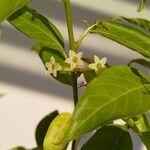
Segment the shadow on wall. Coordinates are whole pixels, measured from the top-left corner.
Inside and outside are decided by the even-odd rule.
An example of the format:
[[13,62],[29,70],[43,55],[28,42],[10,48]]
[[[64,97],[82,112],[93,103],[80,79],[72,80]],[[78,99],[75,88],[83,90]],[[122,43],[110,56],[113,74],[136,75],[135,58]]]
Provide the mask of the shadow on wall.
[[50,77],[41,76],[27,71],[25,70],[21,70],[16,68],[10,67],[4,64],[0,64],[0,70],[1,68],[0,75],[0,81],[6,83],[12,84],[16,86],[22,87],[28,89],[32,89],[30,90],[35,91],[47,94],[48,95],[55,95],[62,97],[67,99],[65,100],[72,100],[72,88],[71,90],[70,86],[64,85],[58,82]]
[[[54,0],[48,1],[50,0],[45,0],[44,3],[40,0],[37,0],[32,3],[32,7],[46,16],[48,16],[53,23],[53,20],[58,20],[62,23],[65,23],[66,21],[64,9],[63,4],[59,1]],[[109,14],[104,14],[104,13],[99,11],[99,12],[89,9],[83,8],[80,6],[74,5],[74,4],[72,5],[74,17],[74,25],[78,27],[79,28],[85,28],[86,26],[86,25],[83,21],[83,20],[87,20],[89,23],[93,21],[94,20],[101,18],[109,18],[113,17]],[[6,34],[2,34],[2,41],[8,43],[17,45],[31,48],[32,47],[34,42],[30,39],[23,35],[19,32],[14,29],[7,26],[4,27],[4,33]],[[62,28],[60,27],[59,27],[60,29]]]
[[[85,23],[83,23],[83,20],[87,20],[88,22],[92,22],[97,19],[101,18],[105,19],[113,17],[112,16],[111,14],[107,14],[99,10],[98,12],[92,9],[86,8],[79,5],[73,4],[72,5],[73,16],[74,24],[80,28],[83,27],[85,27]],[[44,14],[48,16],[49,16],[50,19],[52,19],[54,18],[62,22],[65,22],[66,18],[65,19],[65,14],[63,4],[60,0],[59,1],[55,0],[45,0],[44,4],[42,1],[38,0],[36,2],[32,4],[33,8],[34,8],[40,11]]]

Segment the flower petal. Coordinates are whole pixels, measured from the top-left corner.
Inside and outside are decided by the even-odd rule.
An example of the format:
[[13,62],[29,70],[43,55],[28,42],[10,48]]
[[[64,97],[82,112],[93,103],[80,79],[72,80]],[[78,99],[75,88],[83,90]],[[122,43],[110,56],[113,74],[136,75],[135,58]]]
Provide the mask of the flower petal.
[[71,63],[70,68],[72,70],[73,70],[78,66],[74,63]]
[[53,64],[55,64],[55,59],[52,55],[50,58],[50,62]]
[[69,64],[71,63],[71,58],[68,58],[64,61]]
[[98,56],[94,55],[94,61],[96,64],[100,62],[100,60]]
[[53,70],[53,73],[52,73],[54,77],[57,77],[57,71],[55,70]]
[[62,70],[62,65],[61,67],[58,63],[57,66],[58,64],[57,69],[58,71]]
[[52,72],[52,69],[48,69],[47,72],[49,76]]
[[81,58],[82,58],[83,54],[83,52],[79,52],[77,55]]
[[102,66],[105,66],[106,62],[107,62],[107,58],[105,57],[103,57],[100,61]]
[[89,64],[88,67],[95,70],[97,67],[95,63],[91,63],[93,64]]
[[82,60],[80,60],[80,65],[84,65],[84,61]]
[[49,62],[46,62],[45,65],[46,68],[49,68],[50,64]]
[[76,53],[72,50],[70,50],[69,53],[70,58],[74,57],[75,55],[76,57]]

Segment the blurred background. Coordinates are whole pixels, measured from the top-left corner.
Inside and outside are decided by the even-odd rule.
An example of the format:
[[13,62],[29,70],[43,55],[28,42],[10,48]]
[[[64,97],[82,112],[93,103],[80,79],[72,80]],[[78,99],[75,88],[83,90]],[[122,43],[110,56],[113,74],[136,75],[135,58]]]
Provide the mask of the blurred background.
[[[0,99],[0,150],[7,150],[15,146],[21,145],[31,149],[36,146],[34,135],[35,129],[40,119],[50,112],[55,110],[64,111],[73,111],[72,92],[70,87],[62,84],[46,76],[44,67],[40,59],[35,52],[30,49],[34,45],[33,41],[12,27],[5,21],[2,26],[2,31],[0,43],[0,93],[3,95]],[[150,20],[150,10],[149,12],[150,2],[141,14],[136,12],[140,0],[85,0],[72,0],[74,24],[74,28],[76,39],[87,27],[85,20],[90,23],[97,19],[105,19],[117,16],[136,17],[143,17]],[[130,60],[134,58],[140,58],[142,56],[116,43],[101,37],[93,36],[89,36],[83,43],[80,50],[84,51],[85,55],[92,55],[96,54],[103,57],[105,56],[108,58],[108,62],[112,64],[126,64]],[[33,7],[46,16],[58,27],[64,36],[67,44],[67,32],[64,9],[61,0],[34,0],[31,4]],[[132,134],[135,150],[146,150],[134,133]]]

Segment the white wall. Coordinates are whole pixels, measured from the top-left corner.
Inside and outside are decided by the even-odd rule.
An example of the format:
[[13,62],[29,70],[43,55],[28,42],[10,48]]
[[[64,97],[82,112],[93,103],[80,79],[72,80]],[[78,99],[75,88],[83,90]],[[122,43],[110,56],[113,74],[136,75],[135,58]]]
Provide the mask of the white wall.
[[[58,109],[60,112],[65,111],[73,111],[72,92],[70,87],[60,84],[56,81],[52,80],[48,77],[45,76],[45,70],[39,58],[35,53],[30,50],[34,43],[33,41],[27,38],[21,33],[17,31],[6,22],[3,25],[3,29],[2,38],[0,42],[0,91],[3,95],[0,101],[0,150],[6,150],[14,146],[21,145],[31,148],[35,146],[34,131],[38,122],[43,116],[52,111]],[[77,38],[86,27],[86,25],[82,20],[86,20],[90,23],[92,20],[100,18],[110,18],[117,15],[121,15],[133,17],[138,16],[148,18],[150,17],[149,6],[140,14],[136,12],[138,5],[136,1],[124,0],[85,0],[72,0],[74,19],[74,24],[76,36]],[[120,45],[104,38],[99,38],[91,36],[84,41],[81,49],[88,55],[98,54],[103,56],[107,56],[110,63],[116,64],[117,63],[126,63],[133,58],[140,57],[140,55],[135,53]],[[65,16],[62,5],[59,0],[35,0],[32,4],[33,6],[42,12],[47,16],[58,26],[62,33],[66,36],[66,31]],[[134,138],[135,150],[144,150],[143,145],[140,144],[139,139]],[[136,135],[132,134],[133,138]]]

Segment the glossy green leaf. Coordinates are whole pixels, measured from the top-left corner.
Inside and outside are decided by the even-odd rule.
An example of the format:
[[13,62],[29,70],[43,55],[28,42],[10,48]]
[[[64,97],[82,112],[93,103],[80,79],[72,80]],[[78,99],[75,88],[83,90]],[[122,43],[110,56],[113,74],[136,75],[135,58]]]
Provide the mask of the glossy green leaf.
[[136,63],[141,65],[149,69],[150,69],[150,61],[143,59],[135,59],[131,61],[130,61],[128,65],[130,66],[131,64]]
[[128,131],[122,126],[108,125],[109,126],[105,126],[99,129],[91,138],[81,149],[82,150],[114,150],[131,150],[133,149],[131,136],[130,135]]
[[44,150],[62,150],[66,147],[66,143],[62,144],[55,144],[57,143],[63,138],[65,137],[68,132],[69,129],[71,124],[72,118],[72,114],[67,112],[63,112],[65,113],[62,113],[55,118],[49,127],[48,131],[47,132],[46,136],[44,140]]
[[58,111],[55,111],[49,114],[41,120],[37,126],[35,134],[37,144],[39,147],[43,147],[43,142],[47,132],[48,128],[53,120],[54,120],[54,118],[58,116],[59,112],[58,114]]
[[145,6],[145,5],[147,1],[148,0],[141,0],[139,7],[137,11],[140,12],[142,11]]
[[64,55],[65,55],[63,47],[64,46],[64,42],[63,38],[57,28],[46,18],[34,10],[26,6],[19,10],[9,17],[8,21],[15,27],[19,30],[21,31],[31,38],[41,43],[46,45],[51,48],[59,51]]
[[0,0],[0,22],[4,21],[6,19],[12,14],[19,9],[30,2],[32,0]]
[[100,35],[101,35],[119,43],[141,54],[146,57],[150,58],[150,36],[149,36],[138,30],[130,26],[114,21],[100,21],[98,25],[90,31],[92,32],[90,33],[94,33]]
[[53,56],[55,58],[56,62],[57,62],[62,66],[64,70],[59,72],[57,76],[58,77],[53,77],[57,80],[65,84],[72,85],[72,81],[71,74],[69,71],[65,71],[65,68],[69,68],[69,66],[66,62],[65,64],[65,57],[60,52],[55,50],[43,45],[44,44],[38,44],[34,46],[33,49],[34,50],[37,52],[41,59],[44,65],[45,65],[45,63],[49,61],[51,56]]
[[89,83],[75,109],[73,116],[73,122],[70,131],[67,135],[63,141],[69,141],[75,139],[88,132],[93,130],[106,123],[120,118],[128,117],[140,114],[150,110],[150,78],[142,73],[132,68],[124,66],[116,66],[110,68],[103,72]]

